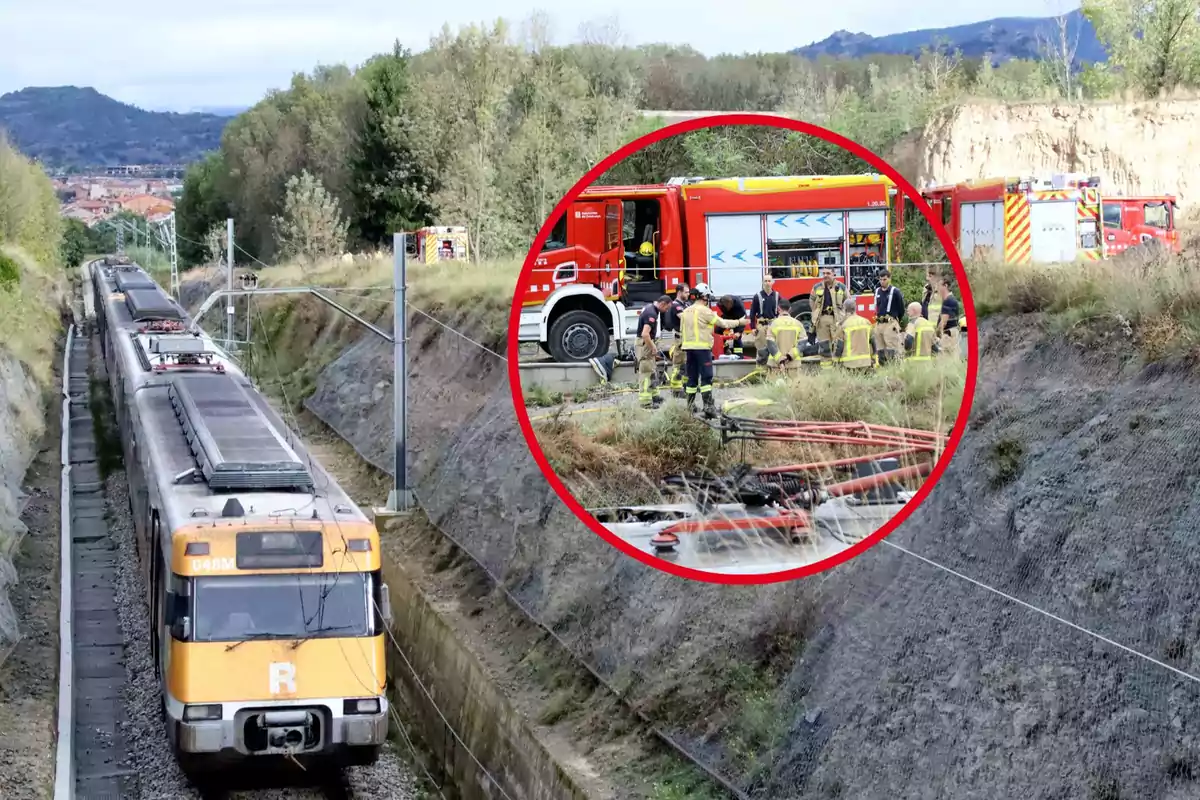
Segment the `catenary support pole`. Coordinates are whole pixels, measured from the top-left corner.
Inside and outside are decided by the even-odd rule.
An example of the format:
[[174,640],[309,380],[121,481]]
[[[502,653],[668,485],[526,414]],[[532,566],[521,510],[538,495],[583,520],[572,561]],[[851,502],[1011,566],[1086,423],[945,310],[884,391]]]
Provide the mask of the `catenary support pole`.
[[406,233],[395,233],[393,238],[394,256],[394,316],[393,333],[394,355],[394,487],[388,499],[388,511],[400,513],[408,513],[415,504],[408,480],[407,437],[407,372],[406,349],[406,259],[405,255]]
[[[227,218],[227,290],[233,292],[234,241],[234,218]],[[225,330],[226,335],[225,350],[229,349],[234,338],[234,320],[235,310],[234,299],[232,295],[226,298],[227,305],[226,310],[227,314]]]

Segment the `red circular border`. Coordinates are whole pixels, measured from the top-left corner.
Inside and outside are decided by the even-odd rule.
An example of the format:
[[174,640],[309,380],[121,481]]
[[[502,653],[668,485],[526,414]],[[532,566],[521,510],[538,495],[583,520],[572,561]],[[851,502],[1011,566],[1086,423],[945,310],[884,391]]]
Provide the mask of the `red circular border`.
[[[710,583],[749,585],[769,584],[816,574],[857,556],[892,533],[928,496],[942,476],[963,435],[974,399],[978,365],[978,342],[973,301],[964,267],[949,235],[915,187],[888,163],[862,145],[817,125],[775,115],[731,113],[688,120],[663,127],[626,144],[589,170],[554,208],[536,238],[526,258],[519,277],[509,321],[508,371],[517,419],[535,461],[562,501],[593,531],[617,549],[651,567],[681,577]],[[963,401],[945,450],[912,501],[874,533],[840,553],[802,567],[761,574],[725,574],[681,566],[638,549],[601,525],[575,498],[553,470],[536,437],[524,401],[519,370],[519,326],[523,285],[552,228],[552,224],[587,187],[622,160],[651,144],[685,132],[727,125],[769,125],[815,136],[846,149],[892,179],[930,223],[947,254],[960,288],[965,313],[972,323],[967,375]]]

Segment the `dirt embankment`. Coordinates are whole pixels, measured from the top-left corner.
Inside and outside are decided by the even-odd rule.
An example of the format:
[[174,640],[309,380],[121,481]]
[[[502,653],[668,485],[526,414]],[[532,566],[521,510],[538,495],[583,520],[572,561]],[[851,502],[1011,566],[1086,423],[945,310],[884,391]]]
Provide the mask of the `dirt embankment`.
[[[416,486],[429,515],[507,584],[511,591],[585,659],[706,759],[759,797],[1115,797],[1182,798],[1196,792],[1200,769],[1198,685],[884,544],[819,578],[770,587],[736,588],[693,583],[661,574],[619,554],[572,517],[540,475],[517,427],[502,363],[436,326],[414,324],[411,418]],[[968,437],[933,496],[890,541],[1015,597],[1188,672],[1200,671],[1193,646],[1200,624],[1193,531],[1200,512],[1192,491],[1200,415],[1193,407],[1197,381],[1187,365],[1141,367],[1128,341],[1078,329],[1085,343],[1048,338],[1033,317],[985,323],[979,396]],[[386,345],[366,339],[322,371],[307,405],[375,461],[389,463],[390,369]],[[447,320],[469,332],[470,319]]]
[[1194,169],[1194,155],[1200,147],[1200,100],[1171,100],[1167,101],[1089,104],[969,104],[952,107],[936,115],[917,136],[911,137],[892,153],[893,162],[910,180],[941,183],[998,176],[1075,171],[1099,175],[1108,191],[1128,194],[1175,193],[1182,208],[1196,201],[1200,185]]

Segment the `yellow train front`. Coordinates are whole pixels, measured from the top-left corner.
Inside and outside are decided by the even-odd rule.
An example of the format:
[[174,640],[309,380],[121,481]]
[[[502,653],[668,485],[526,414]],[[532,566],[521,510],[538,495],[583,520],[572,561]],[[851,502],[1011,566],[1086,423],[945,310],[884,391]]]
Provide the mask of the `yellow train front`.
[[121,438],[151,628],[151,643],[169,740],[182,766],[193,774],[211,765],[284,758],[358,765],[374,761],[387,736],[389,711],[385,690],[388,592],[381,575],[380,537],[372,523],[319,464],[232,360],[192,325],[181,308],[137,266],[96,264],[91,271],[99,329]]
[[388,605],[386,587],[380,579],[377,532],[369,525],[345,523],[332,530],[300,524],[279,525],[189,526],[173,534],[172,567],[164,620],[165,698],[169,738],[182,765],[195,768],[202,754],[233,757],[261,755],[330,756],[347,765],[373,762],[388,732],[384,634]]

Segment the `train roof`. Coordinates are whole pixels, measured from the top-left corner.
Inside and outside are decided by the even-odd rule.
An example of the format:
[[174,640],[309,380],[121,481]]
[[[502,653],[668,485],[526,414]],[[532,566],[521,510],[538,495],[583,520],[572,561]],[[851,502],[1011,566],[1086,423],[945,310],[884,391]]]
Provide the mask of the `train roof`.
[[243,511],[239,520],[250,524],[277,525],[303,521],[362,522],[369,521],[327,471],[316,462],[292,430],[232,360],[205,332],[189,329],[191,320],[174,302],[179,318],[170,309],[136,319],[128,305],[129,293],[119,293],[115,271],[98,265],[92,275],[111,330],[110,360],[118,360],[126,397],[132,399],[138,430],[137,450],[156,492],[156,503],[172,531],[189,524],[219,523],[231,498],[236,498]]

